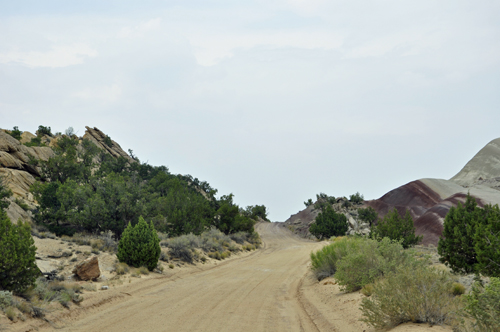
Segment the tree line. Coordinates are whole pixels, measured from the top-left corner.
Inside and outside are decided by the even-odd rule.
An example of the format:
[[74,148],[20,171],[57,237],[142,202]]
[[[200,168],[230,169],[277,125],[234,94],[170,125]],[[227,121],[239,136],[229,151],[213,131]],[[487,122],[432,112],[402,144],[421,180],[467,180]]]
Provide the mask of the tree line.
[[145,220],[152,221],[156,230],[175,236],[191,233],[198,234],[211,227],[216,227],[226,234],[242,231],[253,232],[253,227],[258,216],[267,221],[267,208],[263,205],[248,206],[245,210],[234,203],[232,194],[216,198],[217,191],[206,182],[188,175],[177,175],[170,173],[166,166],[152,166],[146,163],[141,163],[136,156],[136,162],[131,162],[123,157],[115,158],[101,150],[90,141],[85,139],[80,142],[76,136],[63,135],[57,141],[57,145],[54,149],[55,156],[46,161],[31,161],[42,169],[41,178],[33,185],[31,190],[39,206],[34,214],[36,222],[42,224],[58,235],[64,234],[71,235],[78,230],[97,233],[110,230],[119,238],[129,223],[136,225],[141,215]]

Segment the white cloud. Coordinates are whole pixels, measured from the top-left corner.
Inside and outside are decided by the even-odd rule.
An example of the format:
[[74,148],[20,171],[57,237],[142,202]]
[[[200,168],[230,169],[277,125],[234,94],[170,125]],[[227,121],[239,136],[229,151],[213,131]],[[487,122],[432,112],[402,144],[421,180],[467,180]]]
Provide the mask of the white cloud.
[[122,94],[122,88],[117,83],[109,85],[91,88],[86,88],[76,92],[72,94],[72,96],[86,100],[97,100],[109,102],[113,102],[117,101]]
[[147,21],[143,23],[136,25],[132,27],[123,27],[118,34],[118,38],[132,38],[143,37],[146,33],[160,29],[162,18],[155,18]]
[[318,49],[326,50],[339,49],[343,43],[343,38],[334,32],[316,31],[289,31],[267,32],[247,34],[216,33],[208,32],[203,33],[199,31],[190,35],[189,39],[193,47],[195,56],[198,64],[205,66],[211,66],[217,64],[222,60],[233,56],[235,51],[239,49],[248,50],[260,46],[270,47],[274,49],[283,48]]
[[76,43],[77,44],[63,45],[57,45],[52,47],[52,50],[46,52],[36,51],[13,51],[5,52],[0,54],[0,63],[7,64],[17,63],[31,68],[42,67],[56,68],[61,67],[65,67],[84,63],[85,59],[88,57],[94,57],[98,55],[97,51],[86,44]]

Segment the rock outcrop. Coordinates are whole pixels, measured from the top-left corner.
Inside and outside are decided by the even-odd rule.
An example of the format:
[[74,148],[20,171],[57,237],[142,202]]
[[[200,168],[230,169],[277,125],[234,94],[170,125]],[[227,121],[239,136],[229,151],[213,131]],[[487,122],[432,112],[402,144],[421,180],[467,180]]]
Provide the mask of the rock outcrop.
[[95,280],[100,276],[100,272],[98,258],[97,256],[93,256],[76,265],[72,272],[80,279],[85,281],[90,280]]
[[86,126],[86,131],[82,139],[88,139],[98,146],[101,149],[112,155],[114,158],[123,157],[127,159],[131,162],[134,162],[134,159],[128,155],[125,151],[123,151],[119,144],[112,140],[105,134],[96,127],[92,128]]
[[[347,234],[350,235],[358,234],[365,235],[370,233],[370,224],[362,222],[359,218],[357,209],[364,206],[362,205],[353,204],[348,207],[345,207],[345,202],[349,200],[345,197],[341,197],[336,199],[335,203],[331,205],[336,213],[341,213],[346,216],[348,224],[348,229]],[[285,221],[285,225],[295,233],[305,238],[316,239],[309,231],[309,227],[315,220],[316,216],[320,213],[320,209],[315,209],[313,204],[295,214],[290,216],[290,218]]]

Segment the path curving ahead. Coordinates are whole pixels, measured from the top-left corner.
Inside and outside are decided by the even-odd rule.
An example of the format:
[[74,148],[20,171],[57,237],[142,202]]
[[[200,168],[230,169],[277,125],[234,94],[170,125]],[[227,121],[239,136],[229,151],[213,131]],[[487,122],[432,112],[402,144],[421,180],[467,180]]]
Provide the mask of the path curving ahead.
[[318,331],[317,327],[307,314],[300,300],[299,288],[308,270],[310,252],[321,247],[320,243],[300,239],[294,235],[281,224],[275,223],[262,223],[255,226],[263,241],[263,247],[251,255],[225,262],[214,268],[193,273],[180,278],[167,278],[153,279],[132,290],[125,296],[112,303],[66,319],[60,331],[202,331]]

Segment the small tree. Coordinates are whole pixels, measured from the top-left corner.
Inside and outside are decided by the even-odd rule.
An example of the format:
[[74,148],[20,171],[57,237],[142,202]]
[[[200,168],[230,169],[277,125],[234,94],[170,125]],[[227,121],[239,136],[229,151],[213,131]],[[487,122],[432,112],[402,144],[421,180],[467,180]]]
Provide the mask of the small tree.
[[36,133],[38,137],[41,137],[45,135],[53,137],[52,136],[54,135],[51,132],[51,127],[46,127],[42,125],[40,125]]
[[347,219],[345,215],[340,213],[336,213],[330,205],[326,205],[318,215],[315,220],[315,222],[310,225],[309,229],[310,233],[317,237],[319,239],[328,238],[332,236],[342,236],[346,234],[348,227],[347,223]]
[[457,207],[451,207],[445,218],[443,228],[443,232],[438,244],[438,252],[441,257],[439,261],[452,268],[453,272],[464,273],[470,273],[474,271],[477,260],[473,239],[476,231],[476,226],[480,217],[480,212],[477,206],[476,200],[468,194],[464,205],[458,203]]
[[369,208],[359,208],[358,210],[359,219],[370,224],[370,226],[378,219],[378,215],[376,211],[371,207],[367,207]]
[[483,210],[483,217],[481,221],[476,224],[476,229],[473,240],[474,240],[474,248],[476,253],[477,263],[475,267],[476,271],[492,277],[500,277],[500,210],[498,205],[486,205]]
[[387,237],[392,240],[398,241],[402,241],[402,245],[405,249],[422,241],[423,236],[416,236],[412,217],[411,216],[409,210],[406,210],[405,217],[402,218],[395,207],[383,219],[378,221],[377,225],[372,227],[372,237],[380,240],[385,237]]
[[0,208],[0,289],[18,292],[21,292],[34,283],[40,272],[35,263],[35,257],[36,249],[31,233],[31,229],[29,224],[18,221],[17,225],[12,224],[5,211]]
[[11,129],[10,135],[18,140],[21,140],[21,137],[22,131],[19,130],[18,126],[14,126],[13,129],[12,131]]
[[151,272],[157,265],[161,250],[157,233],[152,222],[148,225],[141,215],[138,223],[133,227],[130,222],[124,231],[118,245],[117,257],[119,261],[135,267],[146,266]]
[[364,196],[358,192],[354,193],[356,194],[351,195],[350,194],[349,201],[355,204],[361,204],[363,202],[364,198]]

